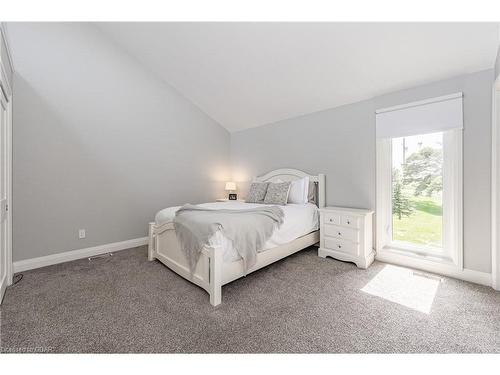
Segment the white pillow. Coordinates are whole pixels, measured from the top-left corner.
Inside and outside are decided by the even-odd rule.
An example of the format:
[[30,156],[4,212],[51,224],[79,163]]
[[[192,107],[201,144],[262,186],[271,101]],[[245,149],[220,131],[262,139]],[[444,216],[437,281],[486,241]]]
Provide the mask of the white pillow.
[[309,183],[309,177],[305,177],[294,181],[292,181],[288,197],[288,203],[303,204],[308,203]]

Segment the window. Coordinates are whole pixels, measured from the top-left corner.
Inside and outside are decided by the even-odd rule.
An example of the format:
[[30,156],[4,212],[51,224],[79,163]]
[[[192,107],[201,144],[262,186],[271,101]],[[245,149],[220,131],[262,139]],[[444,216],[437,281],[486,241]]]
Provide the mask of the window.
[[443,190],[443,132],[420,135],[392,139],[392,242],[403,246],[407,244],[433,250],[442,250],[443,246],[442,196]]
[[391,256],[416,258],[422,260],[450,264],[462,268],[462,98],[461,93],[377,111],[377,255],[382,254],[385,260],[391,260]]

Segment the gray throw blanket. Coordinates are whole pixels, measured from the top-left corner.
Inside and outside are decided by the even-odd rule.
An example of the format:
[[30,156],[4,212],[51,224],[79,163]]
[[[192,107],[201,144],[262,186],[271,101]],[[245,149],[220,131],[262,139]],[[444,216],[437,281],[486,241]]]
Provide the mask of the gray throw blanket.
[[243,260],[245,273],[255,264],[258,251],[262,250],[267,240],[272,236],[274,229],[280,227],[284,219],[284,211],[278,206],[266,206],[241,210],[221,209],[209,209],[194,205],[186,204],[176,212],[174,220],[174,228],[181,247],[187,258],[191,274],[193,274],[199,259],[203,246],[208,245],[211,238],[219,228],[230,241]]

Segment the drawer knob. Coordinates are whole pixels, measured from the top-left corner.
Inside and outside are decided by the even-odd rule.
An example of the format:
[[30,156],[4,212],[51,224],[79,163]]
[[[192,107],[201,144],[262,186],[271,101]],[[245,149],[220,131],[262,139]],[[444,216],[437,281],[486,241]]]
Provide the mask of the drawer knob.
[[350,220],[347,220],[347,224],[350,224]]
[[328,220],[331,222],[333,222],[333,219],[331,218]]
[[341,234],[341,232],[338,232],[339,237]]
[[338,245],[339,250],[342,246],[340,245]]

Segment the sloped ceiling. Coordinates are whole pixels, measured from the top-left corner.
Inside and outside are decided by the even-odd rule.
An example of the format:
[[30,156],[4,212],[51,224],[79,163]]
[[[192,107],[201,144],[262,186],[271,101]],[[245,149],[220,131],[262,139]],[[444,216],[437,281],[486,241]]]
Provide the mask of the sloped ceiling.
[[231,132],[358,101],[389,92],[459,75],[493,67],[498,46],[498,24],[489,23],[208,23],[97,23],[98,27],[151,70]]

